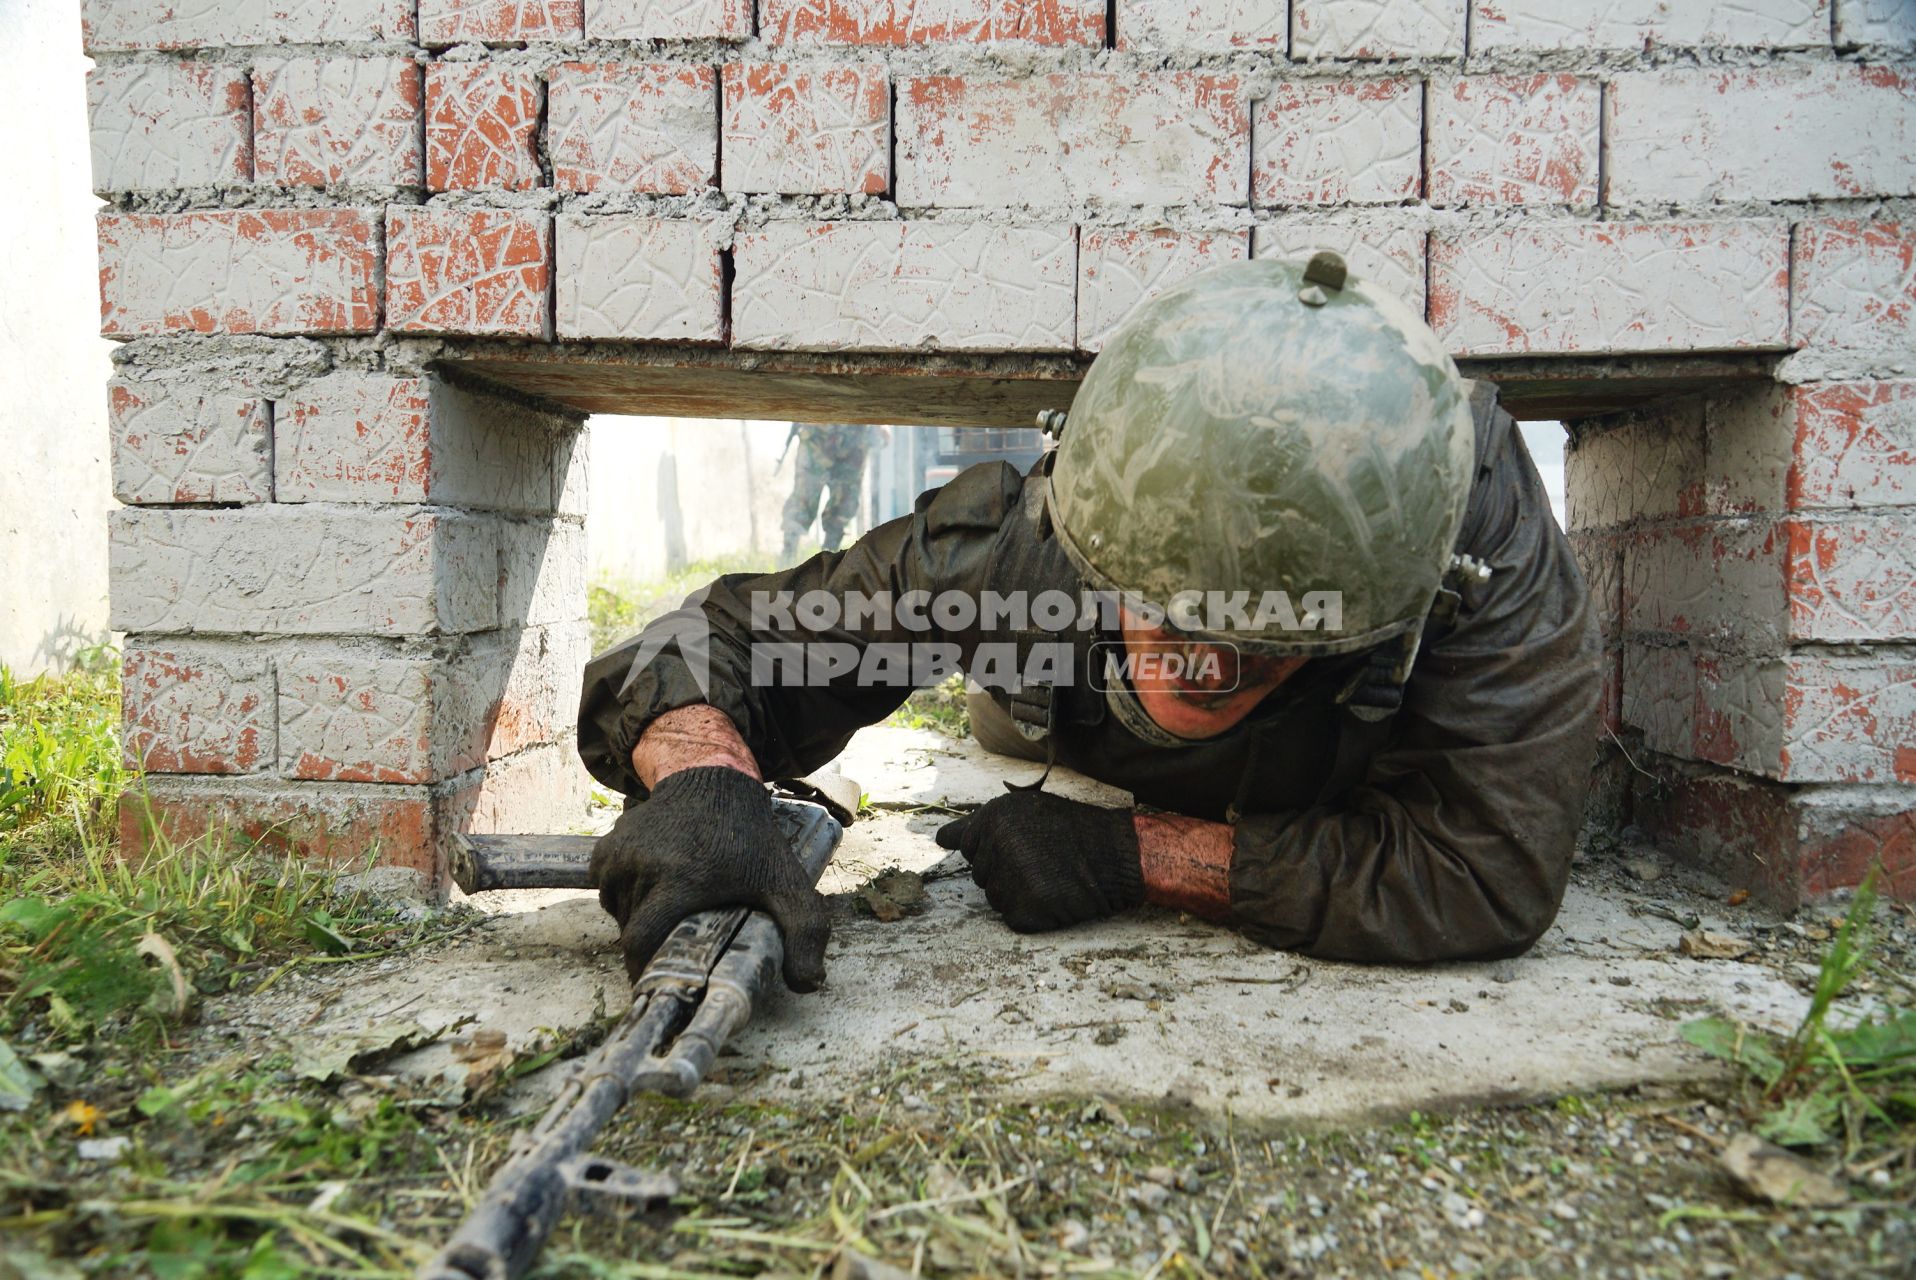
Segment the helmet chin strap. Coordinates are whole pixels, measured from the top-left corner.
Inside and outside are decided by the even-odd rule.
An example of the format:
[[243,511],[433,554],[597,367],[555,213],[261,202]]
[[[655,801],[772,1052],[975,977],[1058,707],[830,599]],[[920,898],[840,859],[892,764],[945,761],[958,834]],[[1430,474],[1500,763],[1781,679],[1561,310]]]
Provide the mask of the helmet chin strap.
[[1165,748],[1186,748],[1198,745],[1205,739],[1185,738],[1174,734],[1162,727],[1146,712],[1128,683],[1116,670],[1109,670],[1105,693],[1106,703],[1112,714],[1127,731],[1148,745]]

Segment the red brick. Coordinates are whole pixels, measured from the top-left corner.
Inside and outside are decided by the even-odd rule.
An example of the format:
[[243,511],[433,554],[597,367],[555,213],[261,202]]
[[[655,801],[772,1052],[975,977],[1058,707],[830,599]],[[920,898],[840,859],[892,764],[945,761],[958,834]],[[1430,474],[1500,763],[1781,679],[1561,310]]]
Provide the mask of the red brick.
[[718,73],[708,66],[669,62],[592,63],[570,62],[554,68],[547,91],[546,148],[552,159],[552,184],[563,191],[647,191],[678,195],[710,186],[718,167]]
[[536,74],[528,68],[480,63],[435,63],[428,69],[426,83],[427,186],[436,191],[500,188],[516,190],[539,187],[542,177],[536,146],[540,87]]
[[1432,205],[1523,204],[1591,206],[1597,198],[1600,85],[1594,80],[1568,75],[1497,75],[1463,77],[1447,84],[1433,83],[1430,90],[1429,198]]
[[1089,199],[1135,204],[1246,203],[1246,159],[1250,143],[1248,106],[1237,76],[1190,71],[1117,73],[1084,72],[1001,80],[984,80],[951,75],[918,77],[903,82],[898,93],[898,200],[909,206],[1059,205]]
[[153,773],[238,774],[272,764],[274,726],[272,678],[264,651],[249,647],[192,643],[154,647],[136,642],[129,644],[122,661],[123,755],[128,766]]
[[418,17],[421,44],[443,46],[467,42],[506,44],[547,40],[571,40],[583,37],[583,0],[419,0]]
[[552,219],[545,214],[513,209],[447,209],[396,206],[386,212],[386,327],[402,333],[439,333],[551,339],[552,322],[548,299],[552,278]]
[[1916,345],[1916,229],[1900,223],[1839,219],[1804,222],[1797,228],[1793,272],[1794,291],[1793,336],[1797,344],[1821,348],[1884,350],[1905,358]]
[[723,188],[732,192],[809,194],[844,193],[882,194],[889,188],[890,100],[888,73],[882,63],[811,69],[780,63],[727,64],[723,69]]
[[1916,899],[1916,789],[1908,786],[1799,786],[1760,779],[1717,767],[1652,761],[1651,776],[1634,776],[1633,818],[1665,849],[1723,874],[1734,886],[1751,888],[1769,905],[1789,911],[1833,889],[1859,884],[1876,864],[1883,867],[1880,889],[1905,901]]
[[256,175],[260,181],[292,185],[327,185],[337,183],[417,185],[423,176],[420,125],[422,105],[421,73],[417,62],[398,59],[327,58],[260,62],[254,72]]
[[126,63],[94,68],[87,77],[93,182],[95,192],[170,189],[201,185],[250,182],[253,155],[248,118],[248,90],[244,70],[231,66],[194,62]]
[[1902,512],[1789,520],[1782,526],[1787,542],[1786,568],[1790,633],[1794,639],[1843,642],[1916,639],[1916,530]]
[[1397,203],[1417,196],[1422,174],[1422,83],[1410,78],[1369,78],[1352,80],[1280,80],[1257,109],[1252,177],[1252,197],[1259,206]]
[[102,331],[108,337],[132,337],[176,332],[293,334],[370,333],[378,326],[379,223],[370,209],[270,209],[161,214],[103,213],[98,217]]
[[259,780],[231,781],[149,777],[141,790],[127,792],[120,804],[120,848],[134,858],[151,849],[208,840],[228,849],[252,848],[347,866],[376,858],[378,865],[414,868],[431,885],[443,882],[448,842],[455,826],[447,821],[447,805],[427,786],[317,784]]
[[922,15],[913,0],[761,0],[760,32],[770,43],[795,42],[896,46],[939,43],[995,43],[1017,39],[1045,45],[1098,46],[1104,44],[1106,7],[1103,0],[962,0],[924,8],[931,11]]

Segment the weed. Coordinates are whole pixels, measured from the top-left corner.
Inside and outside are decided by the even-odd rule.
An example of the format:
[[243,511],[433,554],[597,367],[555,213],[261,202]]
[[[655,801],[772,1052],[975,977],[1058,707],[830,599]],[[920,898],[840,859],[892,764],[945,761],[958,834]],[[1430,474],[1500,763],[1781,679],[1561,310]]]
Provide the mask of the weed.
[[970,735],[969,715],[966,703],[966,687],[963,675],[954,675],[938,685],[916,690],[885,722],[892,726],[933,730],[959,740]]
[[1809,1008],[1793,1033],[1784,1039],[1720,1016],[1685,1023],[1684,1037],[1710,1054],[1740,1065],[1760,1088],[1760,1135],[1785,1146],[1817,1146],[1843,1137],[1846,1156],[1854,1159],[1876,1143],[1910,1141],[1909,1121],[1916,1120],[1916,1009],[1880,1004],[1838,1015],[1838,1003],[1871,963],[1877,874],[1874,870],[1859,888],[1820,964]]

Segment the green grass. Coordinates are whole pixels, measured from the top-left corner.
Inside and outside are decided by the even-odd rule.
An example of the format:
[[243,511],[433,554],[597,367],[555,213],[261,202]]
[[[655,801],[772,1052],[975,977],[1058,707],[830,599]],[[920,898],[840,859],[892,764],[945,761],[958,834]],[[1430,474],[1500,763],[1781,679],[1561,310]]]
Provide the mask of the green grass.
[[[212,998],[268,987],[292,967],[351,963],[388,955],[447,935],[446,917],[408,918],[340,887],[339,869],[264,854],[218,833],[181,845],[157,836],[139,861],[122,857],[115,835],[122,798],[138,803],[140,779],[120,765],[117,655],[98,649],[73,673],[26,680],[0,667],[0,1090],[0,1260],[42,1258],[36,1274],[73,1275],[49,1260],[77,1261],[81,1271],[262,1280],[307,1273],[314,1257],[346,1262],[382,1233],[375,1224],[307,1208],[323,1180],[436,1163],[421,1118],[384,1100],[360,1107],[294,1078],[281,1052],[261,1047],[210,1064],[188,1051],[188,1032]],[[132,1145],[119,1161],[81,1158],[82,1140],[127,1137]]]
[[[643,582],[617,575],[599,573],[588,585],[588,611],[594,653],[600,652],[640,631],[650,620],[679,606],[684,597],[720,576],[736,573],[763,573],[778,567],[770,554],[741,554],[697,561],[661,579]],[[814,554],[816,547],[801,550],[803,555]]]
[[1753,1086],[1758,1134],[1784,1146],[1817,1147],[1840,1142],[1846,1161],[1881,1159],[1884,1152],[1916,1152],[1916,1009],[1883,1001],[1855,1002],[1845,1010],[1839,1005],[1865,973],[1871,971],[1877,900],[1875,870],[1859,888],[1820,965],[1808,1010],[1792,1035],[1775,1036],[1720,1016],[1686,1023],[1683,1035],[1707,1052],[1741,1066]]

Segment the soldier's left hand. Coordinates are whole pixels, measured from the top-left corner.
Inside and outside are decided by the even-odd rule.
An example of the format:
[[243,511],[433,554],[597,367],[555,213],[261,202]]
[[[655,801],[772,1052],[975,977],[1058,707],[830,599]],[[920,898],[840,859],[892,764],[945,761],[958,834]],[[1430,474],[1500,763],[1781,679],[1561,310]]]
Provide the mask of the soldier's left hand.
[[1019,791],[994,799],[968,815],[945,825],[935,835],[939,846],[960,851],[970,865],[971,877],[1011,928],[1021,932],[1039,932],[1103,918],[1142,904],[1144,891],[1138,838],[1130,811],[1100,807],[1037,791]]

